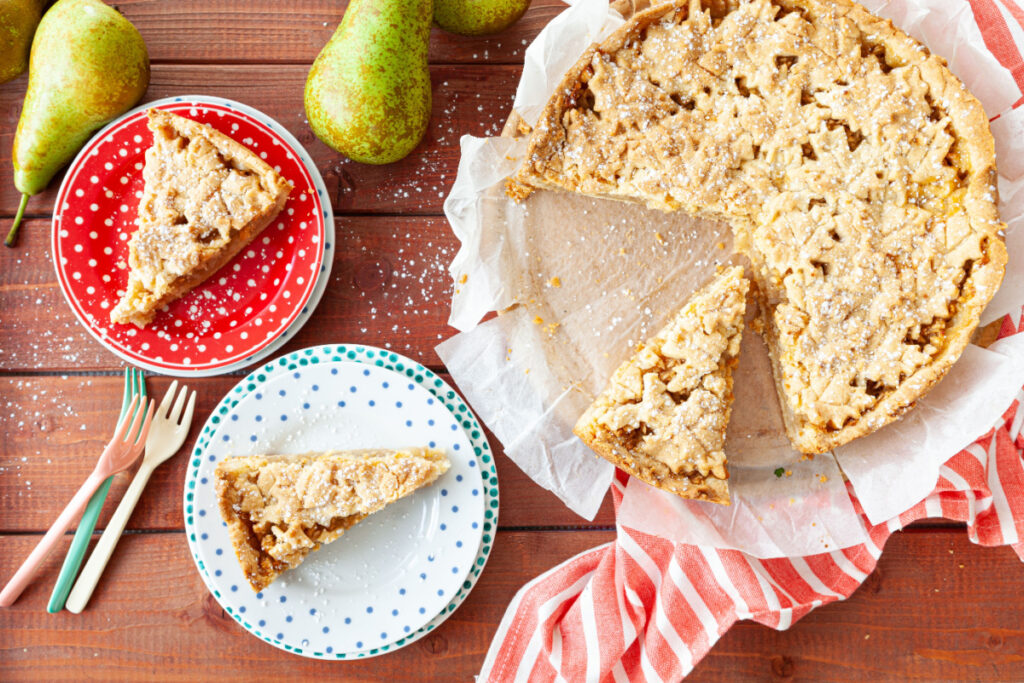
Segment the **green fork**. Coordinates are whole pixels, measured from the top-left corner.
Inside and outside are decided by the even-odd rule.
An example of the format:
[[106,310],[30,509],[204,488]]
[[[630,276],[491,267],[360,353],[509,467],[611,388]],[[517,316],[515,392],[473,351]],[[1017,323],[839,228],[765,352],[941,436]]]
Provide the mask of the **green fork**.
[[[57,613],[63,609],[87,550],[88,545],[115,475],[112,475],[105,480],[90,499],[79,523],[50,599],[47,609],[48,613]],[[122,423],[135,395],[138,394],[140,398],[138,405],[144,407],[146,395],[145,379],[141,370],[129,367],[125,369],[125,381],[121,415],[118,425]]]

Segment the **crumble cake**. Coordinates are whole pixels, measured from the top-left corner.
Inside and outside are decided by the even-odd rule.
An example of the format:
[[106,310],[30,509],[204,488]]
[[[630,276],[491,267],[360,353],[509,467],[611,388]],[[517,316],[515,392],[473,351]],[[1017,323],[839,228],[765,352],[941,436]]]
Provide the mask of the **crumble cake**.
[[147,152],[143,173],[145,184],[138,211],[139,225],[129,243],[129,275],[124,294],[109,316],[112,322],[143,327],[153,319],[159,309],[201,284],[245,247],[281,212],[293,185],[251,150],[207,125],[158,109],[149,109],[146,115],[155,141]]
[[508,194],[519,200],[538,187],[644,203],[649,207],[727,221],[732,226],[738,250],[749,258],[787,433],[794,446],[803,453],[822,453],[895,420],[944,375],[968,342],[983,309],[1000,284],[1007,259],[998,212],[993,140],[982,107],[939,58],[885,21],[849,0],[679,0],[641,11],[599,45],[590,48],[564,78],[531,134],[526,161],[508,184]]
[[242,456],[225,458],[217,466],[215,473],[218,504],[241,567],[253,590],[259,592],[285,571],[297,567],[309,553],[341,536],[348,528],[389,504],[433,482],[450,468],[450,462],[442,450],[430,448],[412,448],[401,450],[370,449],[291,455]]
[[682,497],[729,504],[728,474],[724,443],[733,400],[732,371],[737,361],[742,336],[748,283],[740,266],[724,271],[689,300],[673,319],[615,371],[608,385],[578,421],[573,431],[594,451],[627,473]]

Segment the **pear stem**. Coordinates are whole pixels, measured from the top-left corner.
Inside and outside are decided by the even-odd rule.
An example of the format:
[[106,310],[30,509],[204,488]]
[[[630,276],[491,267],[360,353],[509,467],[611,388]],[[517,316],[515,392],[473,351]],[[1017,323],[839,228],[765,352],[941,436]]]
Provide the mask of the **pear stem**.
[[4,242],[7,247],[13,248],[18,234],[18,230],[28,202],[30,195],[26,193],[22,193],[22,198],[11,228]]

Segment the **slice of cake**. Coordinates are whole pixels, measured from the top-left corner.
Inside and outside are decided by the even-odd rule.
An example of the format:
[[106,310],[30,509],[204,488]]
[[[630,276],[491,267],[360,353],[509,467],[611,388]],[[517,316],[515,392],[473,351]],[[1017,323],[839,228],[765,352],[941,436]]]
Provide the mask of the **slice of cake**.
[[145,327],[162,307],[180,297],[212,275],[252,241],[281,212],[293,185],[251,150],[208,126],[156,108],[147,111],[154,142],[146,154],[143,195],[138,209],[139,225],[129,243],[129,275],[124,295],[110,314],[111,322]]
[[370,449],[291,455],[264,455],[229,457],[218,463],[215,473],[218,504],[241,567],[254,591],[261,591],[284,571],[297,567],[309,553],[338,538],[351,526],[391,503],[433,482],[450,468],[450,463],[442,449],[411,448],[403,450]]
[[725,271],[707,286],[693,295],[679,313],[657,334],[616,370],[608,385],[578,421],[573,431],[595,452],[629,474],[682,497],[729,504],[727,463],[723,445],[733,399],[732,376],[742,337],[748,283],[740,266]]

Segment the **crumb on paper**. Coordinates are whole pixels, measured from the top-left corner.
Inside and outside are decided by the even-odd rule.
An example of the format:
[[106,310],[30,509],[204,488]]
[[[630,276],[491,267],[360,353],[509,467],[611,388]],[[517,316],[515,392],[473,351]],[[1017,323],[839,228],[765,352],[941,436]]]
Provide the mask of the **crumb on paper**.
[[826,475],[822,474],[823,475],[818,475],[819,481],[822,483],[827,483],[829,479]]
[[781,478],[785,472],[785,470],[783,467],[779,467],[774,470],[774,473],[777,478]]
[[723,241],[719,241],[716,245],[716,248],[720,250],[724,250],[725,248],[725,244]]
[[540,316],[536,316],[533,320],[534,324],[535,324],[539,326],[544,324],[544,320]]
[[660,232],[656,232],[655,235],[655,239],[661,244],[665,244],[665,240],[663,236],[662,236]]
[[548,282],[549,285],[556,288],[561,287],[561,281],[559,277],[556,276],[551,278]]
[[468,278],[468,274],[464,273],[459,279],[459,283],[461,284],[465,284],[467,282]]

